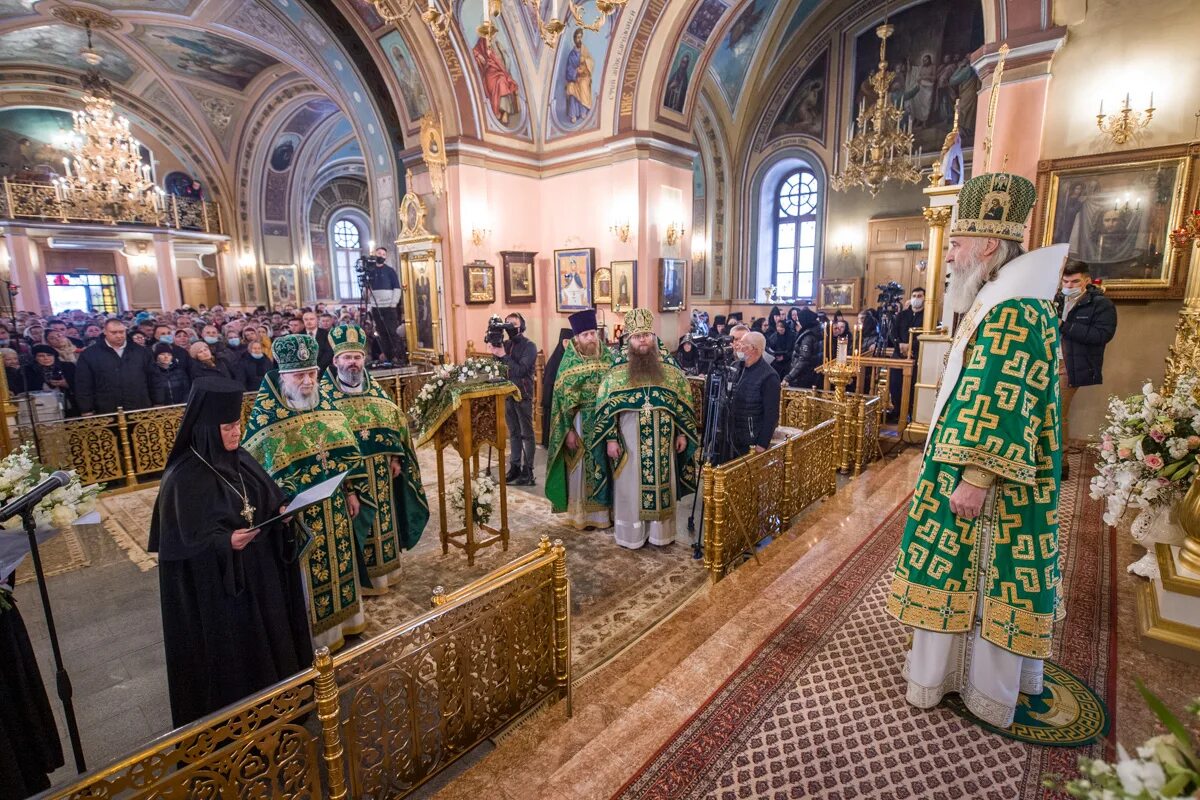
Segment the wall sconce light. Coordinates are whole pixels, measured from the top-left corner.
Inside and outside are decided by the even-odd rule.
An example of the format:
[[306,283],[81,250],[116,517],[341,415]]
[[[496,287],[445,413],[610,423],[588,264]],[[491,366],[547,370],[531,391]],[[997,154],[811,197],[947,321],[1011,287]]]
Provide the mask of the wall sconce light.
[[251,273],[254,269],[256,265],[256,258],[252,252],[246,252],[240,258],[238,264],[243,273]]
[[472,243],[476,246],[481,246],[485,240],[489,237],[491,233],[490,229],[473,227],[470,236]]
[[843,243],[838,246],[838,255],[844,259],[850,258],[853,254],[853,244],[849,243]]
[[1130,101],[1130,94],[1126,94],[1121,110],[1115,114],[1104,115],[1103,100],[1101,100],[1099,112],[1096,117],[1096,122],[1099,130],[1115,144],[1122,145],[1140,136],[1150,123],[1156,110],[1154,106],[1153,92],[1151,92],[1149,105],[1143,112],[1135,112],[1131,110]]
[[669,246],[675,246],[680,242],[684,234],[685,230],[682,223],[670,222],[665,232],[665,243]]
[[617,239],[623,243],[627,243],[631,236],[631,224],[627,219],[626,221],[614,224],[610,227],[610,231],[615,235]]

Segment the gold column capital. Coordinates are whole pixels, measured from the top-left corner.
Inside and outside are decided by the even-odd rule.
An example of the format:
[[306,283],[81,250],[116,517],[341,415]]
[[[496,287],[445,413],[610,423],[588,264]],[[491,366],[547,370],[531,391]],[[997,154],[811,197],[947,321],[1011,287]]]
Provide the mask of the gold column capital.
[[930,226],[942,228],[946,226],[949,222],[952,214],[952,206],[947,205],[945,206],[934,206],[923,208],[923,215]]

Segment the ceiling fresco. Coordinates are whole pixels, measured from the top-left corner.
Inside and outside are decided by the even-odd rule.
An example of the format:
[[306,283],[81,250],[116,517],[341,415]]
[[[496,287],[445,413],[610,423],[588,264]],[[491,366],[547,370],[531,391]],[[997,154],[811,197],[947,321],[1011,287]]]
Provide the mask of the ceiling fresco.
[[[65,69],[79,73],[85,72],[88,66],[79,53],[87,45],[85,32],[81,29],[61,24],[48,24],[14,30],[0,35],[0,65],[34,65],[59,70]],[[135,69],[124,52],[116,47],[104,35],[94,35],[93,47],[104,56],[99,70],[114,83],[125,84],[135,73]]]
[[149,25],[135,27],[132,38],[141,43],[171,70],[187,77],[220,85],[243,92],[250,82],[266,69],[279,64],[277,60],[261,52],[224,37],[212,33],[172,26]]

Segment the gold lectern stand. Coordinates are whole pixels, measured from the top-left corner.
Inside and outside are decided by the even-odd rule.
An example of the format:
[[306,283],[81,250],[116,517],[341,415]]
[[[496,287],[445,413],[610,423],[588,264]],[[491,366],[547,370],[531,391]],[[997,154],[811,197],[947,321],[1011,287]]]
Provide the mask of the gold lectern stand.
[[[456,408],[433,433],[431,439],[436,452],[438,481],[441,543],[445,555],[451,544],[467,552],[468,565],[473,565],[476,551],[499,542],[507,552],[509,537],[505,469],[505,449],[507,430],[504,409],[506,397],[519,391],[514,385],[508,383],[497,386],[484,386],[459,394]],[[499,528],[474,522],[473,476],[478,474],[478,450],[485,445],[493,445],[499,452]],[[463,486],[464,528],[450,532],[447,523],[446,480],[443,450],[451,445],[463,461]],[[491,535],[476,540],[476,526]]]

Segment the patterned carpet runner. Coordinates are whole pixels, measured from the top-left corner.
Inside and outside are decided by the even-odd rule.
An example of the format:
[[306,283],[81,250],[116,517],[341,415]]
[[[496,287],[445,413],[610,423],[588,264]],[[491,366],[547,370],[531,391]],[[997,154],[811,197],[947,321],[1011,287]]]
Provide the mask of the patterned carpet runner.
[[[943,706],[925,712],[906,704],[901,669],[908,644],[908,631],[885,613],[885,599],[908,504],[898,508],[769,638],[625,786],[618,798],[658,798],[662,800],[758,798],[983,798],[1031,800],[1048,796],[1041,784],[1043,773],[1073,774],[1079,755],[1101,756],[1102,743],[1076,749],[1038,746],[989,732]],[[1101,522],[1102,507],[1085,493],[1093,469],[1078,455],[1070,457],[1073,480],[1064,483],[1060,507],[1066,616],[1056,631],[1053,661],[1097,691],[1110,710],[1115,704],[1116,648],[1114,534]]]

